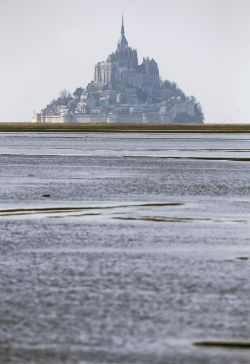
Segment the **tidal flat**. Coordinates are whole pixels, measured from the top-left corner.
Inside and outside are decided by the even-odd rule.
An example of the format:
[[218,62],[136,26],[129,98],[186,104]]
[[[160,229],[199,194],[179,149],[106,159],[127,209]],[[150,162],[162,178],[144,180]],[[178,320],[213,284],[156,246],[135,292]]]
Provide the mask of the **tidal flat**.
[[0,132],[0,364],[81,364],[85,363],[168,364],[248,364],[250,355],[250,305],[250,132],[173,132],[97,132],[48,132]]

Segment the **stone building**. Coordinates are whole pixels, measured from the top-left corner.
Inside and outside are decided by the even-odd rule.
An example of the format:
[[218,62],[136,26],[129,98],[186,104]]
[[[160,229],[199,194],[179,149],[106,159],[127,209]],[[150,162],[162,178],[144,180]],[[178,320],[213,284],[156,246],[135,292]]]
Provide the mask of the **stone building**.
[[98,62],[95,67],[94,78],[94,83],[99,86],[105,86],[112,88],[116,88],[119,83],[136,87],[142,89],[146,89],[149,91],[159,88],[160,82],[158,65],[154,59],[143,58],[143,61],[139,66],[138,61],[137,50],[128,46],[128,42],[125,36],[123,17],[122,18],[121,35],[117,45],[116,51],[109,55],[106,62]]
[[40,123],[95,123],[100,122],[117,123],[202,123],[203,119],[203,115],[200,106],[193,97],[187,97],[182,90],[178,88],[176,84],[166,80],[160,81],[158,65],[155,60],[147,57],[142,59],[142,63],[138,64],[138,59],[137,50],[130,47],[126,38],[123,19],[122,16],[121,34],[115,51],[108,56],[106,62],[99,62],[95,65],[94,76],[94,80],[89,83],[86,88],[78,87],[72,95],[68,92],[62,92],[58,98],[50,102],[40,113],[34,114],[32,121]]

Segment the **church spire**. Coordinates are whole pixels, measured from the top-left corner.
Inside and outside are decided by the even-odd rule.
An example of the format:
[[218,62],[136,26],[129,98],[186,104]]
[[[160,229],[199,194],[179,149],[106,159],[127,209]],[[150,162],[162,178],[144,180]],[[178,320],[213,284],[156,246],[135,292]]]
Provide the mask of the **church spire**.
[[123,12],[122,15],[122,23],[121,30],[121,34],[125,34],[124,27]]
[[118,47],[119,49],[122,48],[126,47],[128,44],[128,43],[125,36],[124,24],[123,13],[122,16],[122,21],[121,30],[121,34],[120,38],[118,42]]

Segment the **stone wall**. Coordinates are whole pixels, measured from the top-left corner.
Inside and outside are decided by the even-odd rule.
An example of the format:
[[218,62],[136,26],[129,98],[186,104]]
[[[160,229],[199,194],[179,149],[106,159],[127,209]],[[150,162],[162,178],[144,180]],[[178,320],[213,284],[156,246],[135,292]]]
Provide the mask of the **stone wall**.
[[113,114],[109,116],[108,117],[107,122],[109,123],[134,124],[138,124],[143,123],[142,113],[134,114],[122,114],[116,113],[118,114]]
[[107,116],[105,115],[63,115],[59,116],[42,116],[41,119],[41,123],[87,123],[85,124],[94,123],[92,124],[103,122],[107,122]]
[[190,116],[194,116],[195,115],[194,108],[194,102],[192,101],[184,101],[186,102],[178,103],[174,104],[171,110],[172,117],[173,119],[175,118],[177,114],[186,113],[190,115]]

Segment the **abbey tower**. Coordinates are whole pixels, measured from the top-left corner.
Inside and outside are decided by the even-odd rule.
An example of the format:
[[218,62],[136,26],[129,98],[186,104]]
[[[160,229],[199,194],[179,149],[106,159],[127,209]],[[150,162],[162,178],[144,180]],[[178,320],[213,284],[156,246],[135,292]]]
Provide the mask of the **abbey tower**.
[[106,62],[98,62],[95,67],[94,82],[96,85],[103,86],[107,85],[110,88],[116,88],[119,83],[147,90],[150,93],[154,89],[158,89],[160,85],[159,73],[158,66],[154,59],[144,58],[142,63],[139,65],[138,63],[137,50],[128,46],[128,42],[125,36],[124,24],[123,17],[122,18],[121,34],[117,46],[116,51],[109,55]]

